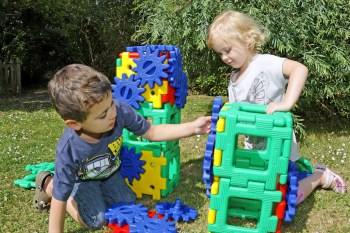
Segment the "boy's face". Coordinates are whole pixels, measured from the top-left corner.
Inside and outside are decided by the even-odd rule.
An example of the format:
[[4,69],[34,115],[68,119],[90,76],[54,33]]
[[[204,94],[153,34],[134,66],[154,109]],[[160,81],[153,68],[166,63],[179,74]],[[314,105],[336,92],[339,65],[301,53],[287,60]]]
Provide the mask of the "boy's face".
[[224,63],[236,69],[241,69],[241,71],[244,71],[248,66],[250,62],[252,55],[250,51],[249,50],[248,46],[241,42],[233,43],[235,44],[230,44],[226,42],[218,36],[213,37],[213,44],[212,48],[220,55],[220,57]]
[[109,92],[105,99],[104,98],[101,102],[94,105],[90,108],[89,113],[86,120],[83,121],[80,126],[85,132],[93,134],[97,134],[106,132],[110,130],[114,127],[116,118],[116,106],[115,106],[113,101],[111,92]]

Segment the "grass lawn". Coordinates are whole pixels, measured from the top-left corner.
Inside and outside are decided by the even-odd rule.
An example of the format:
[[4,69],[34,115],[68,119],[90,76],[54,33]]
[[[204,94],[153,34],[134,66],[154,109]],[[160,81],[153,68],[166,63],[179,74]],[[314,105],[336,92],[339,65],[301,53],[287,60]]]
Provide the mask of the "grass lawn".
[[[45,90],[38,89],[15,97],[0,98],[0,228],[0,232],[47,232],[49,214],[37,213],[31,205],[34,190],[29,190],[13,185],[14,179],[21,179],[28,174],[24,169],[27,164],[33,164],[43,162],[53,162],[55,154],[55,146],[64,128],[63,122],[53,108]],[[202,181],[202,171],[203,155],[207,136],[195,136],[190,138],[181,139],[181,177],[178,187],[170,194],[163,198],[161,202],[169,201],[174,202],[176,198],[181,198],[183,203],[196,208],[199,212],[197,219],[190,223],[177,223],[178,232],[197,232],[202,233],[207,232],[207,219],[209,200],[205,194],[205,187]],[[319,189],[310,195],[310,197],[297,207],[296,216],[292,223],[284,223],[281,230],[286,233],[303,232],[326,233],[330,232],[343,233],[350,232],[350,200],[349,195],[337,195],[332,192]],[[350,149],[350,122],[342,124],[336,121],[325,124],[316,124],[309,120],[306,124],[307,137],[299,145],[302,155],[313,163],[324,163],[343,175],[350,183],[350,165],[349,161]],[[182,121],[192,120],[201,115],[211,115],[211,108],[213,97],[201,96],[188,96],[186,108],[182,110]],[[65,232],[86,232],[67,215],[65,228]],[[151,209],[159,202],[145,196],[137,201],[144,204]],[[106,228],[96,232],[108,232]]]

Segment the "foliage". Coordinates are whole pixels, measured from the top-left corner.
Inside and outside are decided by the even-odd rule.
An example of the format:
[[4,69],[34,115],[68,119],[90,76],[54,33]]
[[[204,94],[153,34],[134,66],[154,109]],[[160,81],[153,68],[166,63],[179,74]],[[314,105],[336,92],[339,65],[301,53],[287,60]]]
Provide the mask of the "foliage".
[[[208,27],[215,16],[225,10],[232,9],[249,14],[261,24],[270,30],[270,38],[263,48],[263,53],[270,53],[290,58],[305,64],[309,69],[309,76],[304,93],[299,102],[298,114],[304,114],[306,110],[328,115],[350,116],[350,52],[349,48],[350,28],[349,24],[350,16],[350,6],[346,0],[326,0],[322,1],[308,0],[301,1],[297,0],[287,1],[278,0],[274,1],[203,0],[186,1],[182,0],[163,0],[159,1],[143,0],[133,0],[136,6],[134,10],[139,14],[139,27],[132,38],[144,44],[161,43],[177,45],[182,51],[189,78],[192,83],[197,83],[193,80],[206,76],[219,76],[219,68],[224,66],[217,55],[206,48],[206,35]],[[213,85],[210,81],[207,85]],[[309,106],[314,106],[311,110]]]
[[38,1],[26,0],[20,1],[3,1],[1,6],[0,15],[4,16],[4,20],[0,24],[0,30],[3,32],[0,37],[0,58],[6,60],[16,57],[22,60],[22,72],[23,80],[27,82],[37,82],[41,80],[45,77],[46,73],[50,74],[65,65],[71,63],[83,63],[94,67],[103,72],[110,77],[115,74],[115,67],[114,62],[117,52],[129,44],[129,37],[132,22],[128,8],[129,1],[102,1],[88,0],[78,1],[64,0],[60,1],[50,0],[40,0]]

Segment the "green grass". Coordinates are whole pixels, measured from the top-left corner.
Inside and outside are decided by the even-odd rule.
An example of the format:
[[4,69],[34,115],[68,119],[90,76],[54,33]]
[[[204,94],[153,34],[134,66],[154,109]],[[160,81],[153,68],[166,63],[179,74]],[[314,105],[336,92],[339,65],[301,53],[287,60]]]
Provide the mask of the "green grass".
[[[24,170],[26,164],[33,164],[43,162],[50,162],[54,160],[55,146],[64,128],[63,122],[53,109],[45,90],[33,90],[17,97],[4,97],[0,98],[0,232],[47,232],[49,214],[37,213],[31,205],[34,190],[27,190],[14,185],[14,180],[22,178],[29,173]],[[209,205],[209,200],[205,194],[205,187],[202,181],[202,163],[206,140],[206,136],[196,136],[189,138],[181,139],[181,177],[178,187],[171,193],[160,201],[173,201],[177,198],[181,198],[184,203],[197,209],[199,214],[196,220],[190,223],[177,223],[179,232],[197,232],[202,233],[207,232],[207,216]],[[337,195],[332,192],[318,189],[298,207],[296,216],[292,223],[283,223],[282,232],[292,233],[297,232],[350,232],[350,202],[349,195]],[[336,121],[325,124],[306,123],[306,130],[308,134],[305,140],[299,144],[302,155],[313,163],[324,163],[343,175],[346,180],[350,181],[350,164],[348,160],[350,149],[349,122],[342,124]],[[201,96],[188,96],[186,108],[182,110],[182,121],[192,120],[201,115],[211,115],[211,108],[213,97]],[[65,232],[86,232],[67,215]],[[143,203],[152,210],[158,202],[145,195],[139,202]],[[108,232],[107,228],[96,232]]]

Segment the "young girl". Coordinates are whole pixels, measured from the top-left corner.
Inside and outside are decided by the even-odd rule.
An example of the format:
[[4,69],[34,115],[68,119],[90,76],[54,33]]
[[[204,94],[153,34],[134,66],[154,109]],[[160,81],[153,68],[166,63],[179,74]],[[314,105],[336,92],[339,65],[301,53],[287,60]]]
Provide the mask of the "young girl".
[[[297,101],[304,87],[308,73],[308,69],[302,64],[296,61],[268,54],[261,54],[257,53],[261,46],[265,40],[265,35],[253,19],[243,13],[232,11],[227,11],[217,16],[209,27],[208,34],[208,46],[219,54],[223,62],[235,69],[230,78],[228,89],[229,97],[229,102],[247,102],[257,104],[267,104],[266,113],[271,114],[277,111],[289,111]],[[321,164],[314,166],[314,172],[311,176],[299,181],[298,196],[298,203],[302,202],[314,189],[320,186],[325,189],[331,189],[337,193],[346,193],[346,183],[340,176]],[[245,140],[245,148],[250,149],[264,149],[266,144],[261,138],[247,137]],[[293,162],[299,159],[299,154],[294,133],[290,157]]]

